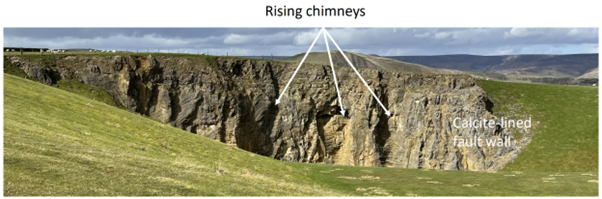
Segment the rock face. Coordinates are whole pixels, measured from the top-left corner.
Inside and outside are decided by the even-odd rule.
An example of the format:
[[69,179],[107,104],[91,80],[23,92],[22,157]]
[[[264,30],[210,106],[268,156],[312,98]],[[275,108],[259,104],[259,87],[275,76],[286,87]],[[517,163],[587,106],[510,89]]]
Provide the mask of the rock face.
[[[288,63],[209,57],[177,57],[148,55],[143,57],[135,56],[65,56],[42,64],[19,57],[5,58],[19,66],[29,75],[49,85],[61,78],[75,79],[107,90],[115,99],[118,105],[176,127],[256,153],[286,161],[366,166],[378,166],[456,170],[497,170],[515,158],[521,149],[506,129],[496,128],[457,129],[452,126],[453,118],[481,118],[498,120],[491,112],[492,104],[485,93],[470,76],[412,74],[399,71],[381,71],[369,69],[359,69],[361,74],[391,113],[389,118],[353,71],[348,68],[336,68],[343,104],[347,112],[346,116],[341,115],[330,67],[321,65],[303,65],[277,106],[275,101],[294,72],[296,65]],[[465,138],[479,136],[483,139],[508,137],[511,147],[455,147],[453,138],[457,135]]]

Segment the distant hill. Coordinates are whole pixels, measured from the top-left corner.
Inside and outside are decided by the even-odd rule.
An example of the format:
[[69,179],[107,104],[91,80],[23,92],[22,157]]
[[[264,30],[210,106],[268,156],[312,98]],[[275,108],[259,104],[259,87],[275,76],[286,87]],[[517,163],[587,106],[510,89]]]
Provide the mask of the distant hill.
[[596,68],[578,77],[579,79],[594,78],[598,78],[598,68]]
[[590,72],[598,67],[598,54],[573,54],[569,55],[517,55],[495,56],[461,55],[420,56],[394,56],[390,58],[405,62],[420,64],[432,67],[461,70],[465,71],[491,73],[525,77],[527,76],[536,77],[578,77]]
[[[345,55],[348,57],[355,67],[360,68],[372,68],[376,69],[399,70],[417,72],[439,74],[447,74],[464,73],[460,71],[430,67],[419,64],[405,62],[385,57],[381,57],[376,55],[368,55],[350,52],[345,52]],[[304,63],[309,63],[329,65],[329,60],[327,52],[311,52],[306,59]],[[334,66],[347,67],[348,63],[340,53],[339,51],[330,51]],[[281,61],[296,62],[300,62],[305,53],[302,53],[285,59],[281,59]]]

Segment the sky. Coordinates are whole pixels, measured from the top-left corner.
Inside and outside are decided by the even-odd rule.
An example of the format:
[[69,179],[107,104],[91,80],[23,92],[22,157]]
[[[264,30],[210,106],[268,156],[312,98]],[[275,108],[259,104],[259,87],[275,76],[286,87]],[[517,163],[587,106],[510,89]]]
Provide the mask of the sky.
[[[213,55],[224,55],[255,56],[262,55],[289,56],[305,53],[319,32],[320,28],[4,28],[4,47],[42,47],[54,49],[83,48],[92,48],[102,50],[156,51],[185,52],[193,53],[204,52]],[[563,54],[598,53],[598,28],[327,28],[328,32],[343,50],[367,54],[373,54],[384,56],[464,54],[483,55],[537,54]],[[322,35],[317,41],[312,51],[326,51]],[[337,48],[330,42],[331,51]]]

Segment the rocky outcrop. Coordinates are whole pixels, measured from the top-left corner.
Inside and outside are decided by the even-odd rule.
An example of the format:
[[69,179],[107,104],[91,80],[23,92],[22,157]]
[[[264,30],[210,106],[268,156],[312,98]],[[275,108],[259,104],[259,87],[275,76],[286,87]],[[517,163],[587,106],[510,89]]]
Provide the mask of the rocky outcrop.
[[[343,101],[347,114],[341,116],[330,67],[310,64],[302,66],[279,104],[275,106],[275,101],[294,71],[296,65],[289,63],[209,57],[148,56],[65,56],[43,65],[22,57],[5,58],[22,68],[29,75],[47,84],[51,84],[59,78],[74,79],[105,89],[112,95],[118,105],[176,127],[229,144],[235,145],[245,150],[285,161],[306,162],[320,162],[347,165],[460,170],[497,170],[515,158],[521,149],[506,129],[496,128],[457,129],[452,126],[452,121],[455,117],[497,119],[491,112],[492,104],[487,95],[476,83],[474,79],[468,76],[412,74],[398,71],[358,70],[391,113],[390,118],[386,115],[354,72],[348,68],[336,68]],[[452,138],[456,135],[464,137],[498,138],[503,139],[508,136],[510,147],[454,147]]]

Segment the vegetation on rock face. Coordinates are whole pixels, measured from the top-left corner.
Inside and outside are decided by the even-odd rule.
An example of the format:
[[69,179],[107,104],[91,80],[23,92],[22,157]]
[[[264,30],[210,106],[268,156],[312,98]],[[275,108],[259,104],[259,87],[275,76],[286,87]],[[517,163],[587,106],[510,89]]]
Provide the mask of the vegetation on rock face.
[[100,102],[15,76],[4,74],[4,196],[41,195],[57,196],[74,195],[201,195],[208,196],[231,195],[247,196],[260,195],[298,195],[441,196],[475,195],[488,196],[552,196],[565,195],[598,196],[597,169],[587,172],[480,172],[341,166],[332,165],[283,162],[244,151],[210,139],[184,131]]
[[57,87],[63,90],[77,94],[91,99],[96,100],[101,102],[112,106],[116,106],[113,97],[110,96],[108,92],[95,86],[89,85],[76,80],[58,80],[57,83]]
[[14,75],[20,77],[28,78],[28,75],[20,68],[9,62],[6,62],[5,60],[4,65],[3,71],[5,74],[9,74]]

